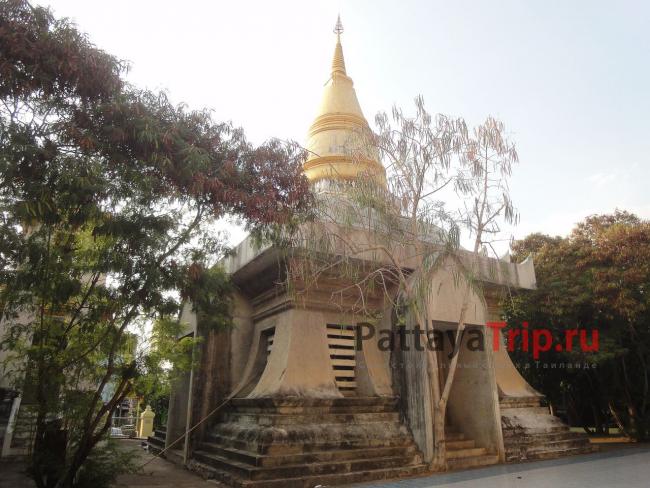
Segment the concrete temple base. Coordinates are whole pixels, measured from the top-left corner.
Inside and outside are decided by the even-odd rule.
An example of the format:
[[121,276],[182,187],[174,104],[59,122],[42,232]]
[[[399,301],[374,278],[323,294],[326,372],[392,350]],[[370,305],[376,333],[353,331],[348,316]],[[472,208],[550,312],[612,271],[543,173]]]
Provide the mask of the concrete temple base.
[[330,485],[412,476],[424,473],[427,469],[408,430],[400,421],[395,398],[357,397],[352,398],[322,399],[288,398],[234,399],[220,420],[194,452],[189,467],[207,478],[216,479],[236,487],[251,486],[269,488],[310,488],[319,484]]
[[569,427],[558,418],[550,414],[548,408],[541,406],[542,396],[527,396],[525,397],[505,397],[500,400],[506,462],[517,462],[531,460],[551,459],[571,455],[589,453],[596,450],[584,433],[571,432]]

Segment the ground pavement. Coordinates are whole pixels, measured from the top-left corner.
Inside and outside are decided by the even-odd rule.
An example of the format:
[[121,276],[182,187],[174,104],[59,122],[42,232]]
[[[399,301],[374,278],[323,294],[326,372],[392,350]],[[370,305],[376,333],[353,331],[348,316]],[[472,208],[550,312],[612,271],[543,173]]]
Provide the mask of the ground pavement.
[[[357,484],[355,488],[377,487],[382,488],[584,488],[646,488],[650,486],[650,444],[633,444],[598,453],[553,460],[519,464],[501,465],[398,481]],[[156,457],[141,473],[119,476],[115,488],[216,488],[220,486],[213,482],[208,482],[183,468]],[[0,463],[0,488],[33,488],[33,483],[22,474],[23,467],[9,463]],[[142,463],[153,457],[140,448],[139,441],[123,441],[125,448],[131,449]]]
[[378,483],[356,484],[355,488],[377,487],[382,488],[585,488],[646,488],[650,486],[650,445],[630,445],[597,453],[552,460],[517,464],[497,465],[485,468],[462,471],[400,481]]

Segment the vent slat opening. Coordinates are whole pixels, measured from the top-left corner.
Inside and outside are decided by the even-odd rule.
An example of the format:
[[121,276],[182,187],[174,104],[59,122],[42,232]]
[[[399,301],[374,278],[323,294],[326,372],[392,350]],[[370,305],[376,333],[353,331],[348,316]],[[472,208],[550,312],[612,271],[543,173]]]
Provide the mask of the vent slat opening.
[[355,338],[356,330],[355,326],[347,325],[327,324],[327,338],[331,362],[335,377],[335,379],[338,389],[346,396],[353,396],[356,392],[356,379],[355,375],[356,363]]

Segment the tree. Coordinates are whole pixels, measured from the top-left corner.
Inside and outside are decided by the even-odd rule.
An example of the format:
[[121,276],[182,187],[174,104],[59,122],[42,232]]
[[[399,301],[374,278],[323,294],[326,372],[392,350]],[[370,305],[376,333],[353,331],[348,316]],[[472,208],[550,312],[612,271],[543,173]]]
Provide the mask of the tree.
[[[489,254],[491,249],[494,257],[498,258],[492,246],[494,240],[502,234],[501,223],[515,224],[519,219],[509,194],[508,179],[511,174],[513,164],[518,162],[518,155],[514,145],[506,138],[504,124],[489,116],[485,122],[474,129],[474,137],[470,138],[460,160],[461,169],[457,186],[464,198],[460,221],[469,232],[469,236],[473,238],[473,247],[468,263],[459,263],[458,270],[464,281],[463,300],[457,324],[455,344],[459,344],[466,326],[465,319],[469,304],[470,294],[473,290],[484,300],[480,284],[480,257]],[[437,382],[434,378],[434,410],[436,442],[441,444],[436,450],[434,461],[436,467],[444,466],[446,458],[445,435],[444,431],[447,405],[457,369],[459,354],[453,354],[442,390],[435,387]],[[437,371],[436,354],[429,353],[432,364]]]
[[[128,343],[129,329],[145,320],[174,320],[184,299],[192,302],[196,310],[209,316],[214,327],[228,325],[227,281],[210,267],[223,251],[223,240],[214,228],[215,220],[229,213],[245,218],[252,229],[290,222],[292,214],[308,205],[308,186],[301,172],[303,153],[295,145],[271,141],[256,148],[247,142],[242,131],[227,124],[214,122],[210,113],[172,105],[164,95],[138,90],[124,82],[125,65],[97,48],[67,20],[55,19],[47,9],[35,7],[23,0],[12,0],[0,3],[0,243],[0,282],[3,329],[2,347],[12,352],[8,361],[25,396],[31,395],[35,410],[35,433],[31,470],[37,486],[71,487],[91,480],[92,473],[83,468],[108,430],[113,410],[132,389],[146,361],[134,354]],[[64,461],[54,459],[47,446],[49,433],[61,425],[66,433]]]
[[[464,121],[439,115],[433,117],[425,110],[423,98],[417,97],[415,117],[409,117],[396,107],[390,117],[383,112],[376,117],[377,133],[364,132],[351,136],[349,151],[361,159],[374,152],[385,162],[387,173],[387,188],[367,173],[353,181],[339,185],[338,192],[322,194],[319,198],[315,217],[294,247],[299,250],[296,258],[291,260],[288,276],[295,282],[304,284],[304,294],[322,278],[334,276],[344,279],[347,284],[334,290],[331,298],[350,311],[376,317],[381,314],[368,305],[379,289],[395,311],[404,315],[399,319],[425,325],[427,337],[432,337],[432,324],[427,320],[432,278],[440,270],[447,267],[462,283],[463,304],[458,321],[456,344],[465,329],[465,315],[472,290],[482,296],[478,280],[478,261],[494,235],[500,232],[499,221],[515,222],[516,217],[507,186],[512,164],[518,160],[514,146],[505,138],[503,125],[490,117],[469,135]],[[440,367],[436,353],[428,350],[427,361],[435,435],[433,469],[440,470],[446,467],[445,422],[448,400],[453,384],[458,355],[454,356],[445,380],[441,385],[438,373]],[[463,228],[473,240],[473,249],[470,254],[460,248],[460,236]],[[442,200],[451,195],[459,198],[462,206],[456,211],[447,209]]]
[[[576,343],[572,350],[548,351],[543,359],[547,362],[595,364],[595,368],[581,369],[530,368],[522,371],[534,385],[547,395],[553,404],[566,404],[571,421],[582,424],[588,431],[591,425],[600,433],[610,415],[623,431],[641,440],[648,438],[650,422],[648,387],[650,340],[647,327],[650,322],[648,288],[650,281],[650,224],[627,212],[616,211],[613,215],[592,215],[576,226],[568,238],[552,237],[535,234],[513,244],[513,252],[518,257],[533,251],[535,258],[538,290],[514,295],[513,300],[505,303],[509,326],[528,320],[531,329],[541,327],[552,330],[556,342],[563,343],[566,330],[584,330],[593,341],[594,331],[598,334],[598,349],[584,351]],[[529,358],[519,357],[522,363]]]
[[[196,364],[197,355],[193,352],[200,347],[200,339],[188,336],[185,325],[174,317],[159,317],[152,325],[146,350],[141,353],[139,358],[141,363],[140,373],[134,382],[133,389],[138,398],[142,399],[142,408],[149,404],[155,413],[155,425],[165,428],[169,409],[169,399],[172,389],[172,385],[178,374],[190,371]],[[228,319],[229,311],[225,310],[212,316],[220,320]],[[227,297],[229,293],[229,282],[224,281],[222,290]],[[219,268],[214,268],[211,273],[218,273],[222,279],[228,279]],[[212,294],[215,288],[203,287],[202,291]],[[228,306],[228,300],[219,299],[221,304]]]

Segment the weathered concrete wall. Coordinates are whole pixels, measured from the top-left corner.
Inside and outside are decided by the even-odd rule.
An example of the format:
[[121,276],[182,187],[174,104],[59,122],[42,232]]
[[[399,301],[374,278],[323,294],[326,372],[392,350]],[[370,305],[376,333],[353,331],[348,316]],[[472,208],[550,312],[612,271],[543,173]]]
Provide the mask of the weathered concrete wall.
[[[468,304],[465,316],[465,323],[475,325],[484,334],[484,351],[469,351],[466,342],[470,337],[466,331],[464,344],[460,347],[459,364],[450,395],[447,414],[452,423],[471,438],[475,439],[480,446],[486,447],[503,456],[503,446],[498,399],[491,347],[487,339],[484,325],[487,318],[486,305],[474,291],[469,291]],[[445,322],[451,324],[448,328],[455,330],[461,313],[466,286],[464,281],[455,282],[451,268],[443,268],[435,277],[432,284],[428,312],[430,320]],[[445,342],[446,349],[450,347],[449,343]],[[447,372],[443,372],[442,376],[446,378]]]
[[[199,363],[194,376],[193,395],[195,399],[193,406],[192,425],[200,422],[205,418],[220,404],[225,400],[231,389],[230,376],[230,346],[231,331],[209,331],[202,334],[203,341],[200,347],[201,353]],[[193,440],[202,439],[211,422],[206,420],[193,432]]]
[[[536,279],[532,257],[529,257],[521,263],[517,263],[481,256],[478,260],[478,267],[479,279],[484,282],[499,286],[508,286],[520,288],[532,289],[536,288]],[[236,277],[240,275],[253,276],[267,264],[277,259],[277,253],[273,248],[265,247],[259,249],[254,246],[254,240],[249,236],[236,247],[232,255],[222,261],[225,271]],[[393,263],[384,252],[375,250],[374,244],[378,243],[384,246],[383,238],[376,239],[364,229],[347,229],[330,222],[322,224],[322,231],[343,235],[346,241],[358,243],[360,249],[368,248],[368,251],[355,252],[354,258],[382,265]],[[418,247],[414,245],[410,246],[399,246],[391,251],[393,256],[400,265],[408,269],[414,269],[419,266],[422,258]],[[459,250],[458,255],[467,266],[474,257],[470,251]],[[332,251],[345,255],[349,250],[341,243],[341,248]]]
[[[427,351],[418,351],[415,347],[415,336],[411,333],[406,336],[405,351],[397,350],[395,351],[401,363],[402,379],[399,383],[401,387],[400,395],[401,399],[401,406],[404,411],[407,422],[415,441],[423,455],[424,460],[428,462],[432,460],[434,447],[432,397],[431,386],[427,369]],[[412,317],[407,323],[406,327],[410,332],[415,329],[416,322]]]
[[[172,390],[170,395],[167,424],[167,432],[165,442],[165,447],[168,447],[185,433],[188,416],[188,404],[190,397],[190,392],[191,372],[185,372],[177,376],[172,386]],[[173,445],[173,449],[181,449],[184,445],[184,440]]]
[[[193,401],[193,371],[187,371],[185,372],[177,372],[173,383],[171,389],[169,404],[167,424],[166,447],[168,447],[184,434],[192,417],[191,413]],[[184,327],[177,339],[191,335],[195,338],[198,333],[197,318],[190,305],[188,303],[183,307],[180,319]],[[173,445],[173,449],[186,449],[187,440],[181,440]]]
[[[192,446],[203,440],[210,427],[218,418],[217,412],[212,413],[231,393],[234,385],[241,379],[252,340],[252,309],[247,299],[239,291],[233,294],[233,328],[221,330],[207,330],[198,322],[196,316],[188,306],[184,308],[182,320],[187,326],[186,331],[195,331],[201,341],[196,350],[198,357],[192,376],[191,399],[188,403],[192,411],[191,420],[187,425],[191,427],[198,423],[202,422],[191,435]],[[173,395],[182,395],[185,390],[189,393],[189,386],[180,383]],[[188,409],[178,403],[175,407],[178,416]],[[202,421],[212,414],[212,418]],[[188,377],[183,381],[189,381]]]
[[499,417],[495,378],[489,358],[490,353],[486,348],[491,346],[486,342],[484,351],[473,351],[468,348],[468,342],[472,340],[472,329],[484,334],[480,328],[466,329],[459,352],[458,365],[448,404],[448,414],[450,422],[468,437],[475,440],[478,446],[487,448],[491,453],[500,453],[502,443]]
[[[482,446],[502,455],[503,448],[497,390],[489,339],[484,335],[484,352],[470,352],[464,344],[460,349],[459,366],[452,387],[447,412],[448,420],[469,437],[474,439]],[[402,389],[403,402],[406,416],[415,439],[426,459],[430,460],[433,453],[433,429],[431,385],[427,373],[427,351],[416,351],[414,334],[406,336],[408,351],[402,353],[404,374]],[[426,309],[427,320],[432,323],[434,330],[455,330],[461,313],[465,289],[464,282],[455,283],[451,266],[441,268],[435,275],[430,286],[430,294]],[[478,325],[485,335],[486,306],[474,292],[469,292],[465,323]],[[449,369],[443,369],[449,362],[450,344],[445,336],[446,351],[438,353],[440,368],[438,379],[443,383]],[[416,322],[412,319],[407,321],[409,330],[413,330]],[[465,342],[470,338],[466,332]],[[423,331],[425,324],[419,324]]]
[[230,347],[228,353],[229,356],[230,390],[242,381],[251,350],[255,328],[252,317],[253,313],[253,309],[247,297],[240,293],[236,292],[233,298],[233,327],[230,333],[229,343]]

